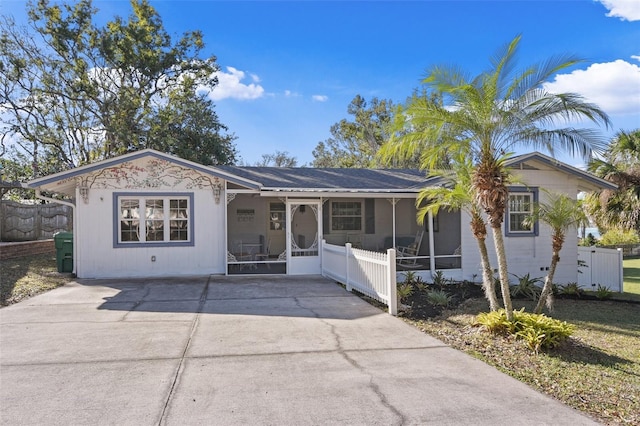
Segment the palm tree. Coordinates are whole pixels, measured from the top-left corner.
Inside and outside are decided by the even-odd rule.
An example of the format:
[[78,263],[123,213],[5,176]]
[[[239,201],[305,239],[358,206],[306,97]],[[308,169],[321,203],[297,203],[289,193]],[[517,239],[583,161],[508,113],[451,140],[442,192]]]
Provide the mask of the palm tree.
[[589,165],[589,170],[597,175],[618,185],[618,190],[604,190],[598,193],[592,194],[587,198],[587,205],[598,226],[603,229],[620,228],[640,232],[640,128],[631,132],[618,132],[604,154],[604,160],[593,160]]
[[578,63],[580,59],[570,56],[557,56],[514,73],[515,58],[521,37],[517,36],[493,58],[491,69],[470,79],[458,68],[434,66],[427,70],[427,77],[422,81],[444,101],[443,106],[424,97],[410,103],[399,112],[396,120],[397,136],[393,136],[385,150],[385,156],[403,155],[422,150],[421,158],[432,159],[437,155],[467,152],[472,156],[475,166],[472,178],[473,193],[484,212],[493,234],[504,306],[509,320],[513,320],[513,310],[510,297],[507,264],[502,231],[502,225],[508,198],[508,184],[512,181],[505,163],[509,152],[517,147],[526,147],[547,150],[552,156],[557,148],[589,158],[594,150],[600,151],[605,144],[595,130],[560,125],[574,119],[587,119],[597,124],[610,125],[609,117],[595,105],[587,102],[579,95],[570,93],[556,94],[547,92],[542,85],[556,73]]
[[560,252],[563,246],[567,232],[570,228],[582,225],[588,221],[582,205],[579,201],[570,198],[567,195],[548,192],[548,201],[540,203],[534,215],[529,221],[540,220],[548,225],[552,231],[552,256],[549,271],[545,279],[542,292],[534,311],[536,313],[541,313],[544,306],[551,310],[553,305],[553,291],[552,293],[553,280],[557,265],[560,260]]
[[468,156],[460,153],[458,158],[451,162],[451,168],[431,172],[432,176],[440,176],[445,178],[448,184],[441,186],[434,186],[423,189],[417,198],[416,205],[421,206],[418,210],[417,215],[418,222],[422,223],[427,213],[437,214],[439,209],[444,208],[448,210],[462,210],[468,213],[471,218],[470,225],[473,235],[477,242],[481,257],[481,262],[483,289],[492,312],[499,308],[499,303],[496,296],[493,274],[486,245],[487,230],[485,221],[482,216],[480,207],[472,195],[471,186],[471,179],[474,168]]

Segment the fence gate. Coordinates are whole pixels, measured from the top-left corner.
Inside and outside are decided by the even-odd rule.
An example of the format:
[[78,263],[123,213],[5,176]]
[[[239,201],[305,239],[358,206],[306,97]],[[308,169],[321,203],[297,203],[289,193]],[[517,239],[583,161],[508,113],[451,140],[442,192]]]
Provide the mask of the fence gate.
[[578,247],[578,259],[579,263],[578,284],[582,287],[589,290],[596,290],[599,285],[607,287],[613,292],[623,292],[623,254],[622,249],[609,249],[594,247]]

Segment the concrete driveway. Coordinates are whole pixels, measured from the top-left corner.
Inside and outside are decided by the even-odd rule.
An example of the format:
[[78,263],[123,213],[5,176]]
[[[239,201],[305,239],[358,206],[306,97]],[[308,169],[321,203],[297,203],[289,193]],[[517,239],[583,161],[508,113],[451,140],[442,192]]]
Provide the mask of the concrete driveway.
[[247,424],[292,425],[324,424],[383,425],[405,424],[568,425],[595,424],[592,420],[488,366],[453,349],[377,309],[322,277],[213,277],[137,280],[81,280],[0,311],[0,423],[6,425],[33,424],[62,425],[106,424],[121,425],[243,425]]

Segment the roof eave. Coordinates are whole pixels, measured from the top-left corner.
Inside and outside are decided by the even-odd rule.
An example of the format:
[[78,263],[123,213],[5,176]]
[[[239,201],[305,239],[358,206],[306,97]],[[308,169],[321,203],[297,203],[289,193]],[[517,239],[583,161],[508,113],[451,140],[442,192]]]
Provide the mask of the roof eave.
[[586,183],[581,190],[587,191],[591,191],[603,189],[616,190],[618,186],[604,179],[598,177],[588,172],[584,171],[538,152],[534,152],[514,157],[506,161],[506,166],[515,166],[532,159],[542,162],[557,169],[569,174]]
[[151,149],[145,149],[110,159],[82,166],[69,170],[29,181],[26,185],[30,188],[40,188],[59,181],[113,166],[127,161],[131,161],[148,156],[169,161],[183,166],[191,168],[205,174],[220,178],[251,189],[261,189],[260,183],[234,175],[216,168],[206,166],[174,156],[156,151]]

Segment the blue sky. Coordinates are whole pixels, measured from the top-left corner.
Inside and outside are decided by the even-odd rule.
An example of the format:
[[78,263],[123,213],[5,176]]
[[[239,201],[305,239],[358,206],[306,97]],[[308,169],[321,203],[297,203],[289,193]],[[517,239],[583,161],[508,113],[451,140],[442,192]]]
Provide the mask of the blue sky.
[[[558,54],[571,53],[584,58],[585,62],[557,76],[548,86],[548,90],[577,92],[601,106],[611,117],[614,129],[601,131],[610,136],[619,130],[640,129],[640,0],[494,1],[449,1],[375,2],[307,1],[285,2],[263,1],[151,1],[171,34],[177,36],[188,30],[201,30],[205,37],[205,55],[215,55],[221,68],[219,86],[211,92],[220,118],[238,138],[236,144],[243,161],[252,164],[259,160],[262,154],[285,151],[298,158],[299,164],[311,163],[314,146],[330,137],[330,126],[348,116],[346,109],[351,100],[358,94],[369,100],[374,97],[401,103],[418,87],[427,67],[436,64],[458,65],[474,75],[489,67],[489,56],[519,33],[523,35],[518,63],[528,65]],[[97,19],[108,19],[115,14],[129,15],[129,1],[118,1],[93,1],[100,11]],[[24,1],[6,0],[0,12],[13,14],[20,20],[24,20]],[[580,160],[561,155],[560,159],[575,165],[581,164]]]

